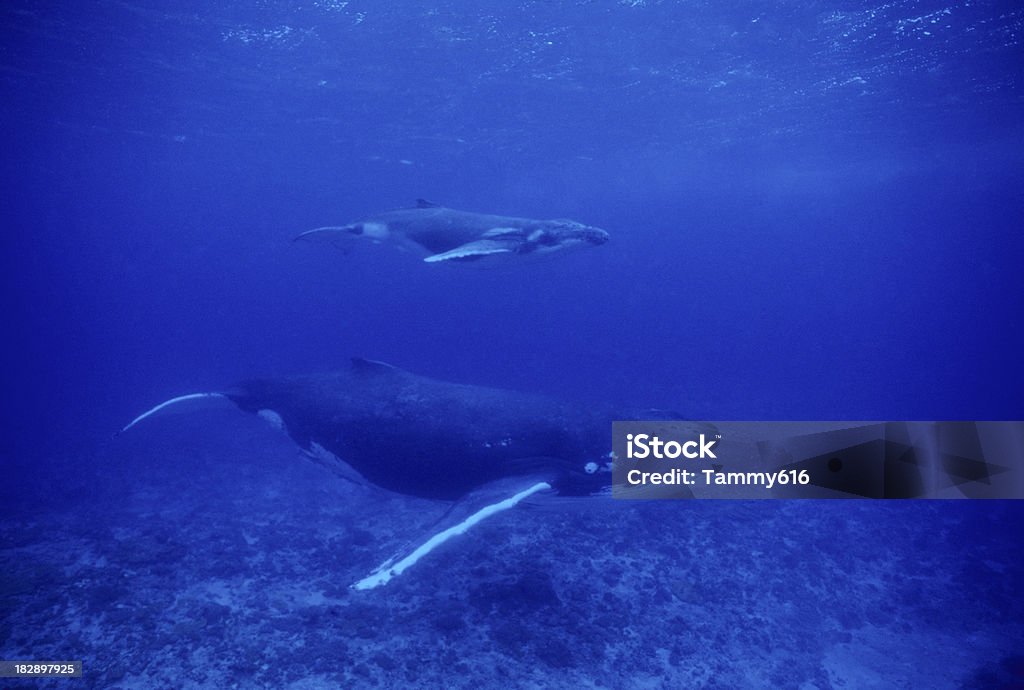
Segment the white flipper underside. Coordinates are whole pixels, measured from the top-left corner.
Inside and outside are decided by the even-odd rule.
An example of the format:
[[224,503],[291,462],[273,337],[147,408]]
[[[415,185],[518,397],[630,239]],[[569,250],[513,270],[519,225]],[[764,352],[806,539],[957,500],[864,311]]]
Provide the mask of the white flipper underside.
[[377,568],[373,573],[355,583],[351,587],[358,590],[372,589],[385,584],[402,573],[439,546],[453,537],[465,533],[471,528],[488,517],[511,508],[523,500],[534,494],[552,488],[548,482],[540,481],[504,500],[486,506],[475,512],[463,521],[436,534],[406,556],[396,562],[394,558],[390,559]]
[[430,263],[457,260],[512,252],[507,243],[488,239],[483,239],[464,244],[447,251],[426,257],[424,261]]

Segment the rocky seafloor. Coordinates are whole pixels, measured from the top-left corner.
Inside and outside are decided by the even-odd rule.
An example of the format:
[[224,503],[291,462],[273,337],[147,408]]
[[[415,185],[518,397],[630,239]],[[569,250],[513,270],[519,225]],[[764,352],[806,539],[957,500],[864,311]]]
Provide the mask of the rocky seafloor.
[[362,593],[348,588],[445,512],[446,504],[393,495],[335,478],[303,457],[287,440],[234,412],[198,419],[179,416],[116,439],[94,456],[54,461],[52,490],[38,477],[21,492],[7,494],[0,534],[0,659],[84,660],[82,680],[0,680],[2,687],[179,688],[487,687],[566,688],[1007,688],[1024,686],[1024,564],[1019,533],[1024,504],[1004,502],[733,501],[629,502],[606,500],[541,501],[502,513],[443,546],[384,587]]

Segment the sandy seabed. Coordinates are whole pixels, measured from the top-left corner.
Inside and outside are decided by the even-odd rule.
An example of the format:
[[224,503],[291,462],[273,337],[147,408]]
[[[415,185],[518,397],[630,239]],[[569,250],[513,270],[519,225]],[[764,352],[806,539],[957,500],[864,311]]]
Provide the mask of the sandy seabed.
[[246,418],[228,414],[205,420],[179,418],[112,442],[95,458],[65,460],[62,471],[79,473],[79,488],[43,502],[26,499],[8,508],[0,533],[0,659],[84,660],[84,680],[5,680],[5,687],[177,688],[492,687],[557,688],[1006,688],[1024,685],[1024,561],[1015,527],[1022,523],[1024,505],[1005,502],[733,501],[623,502],[604,499],[530,502],[498,515],[450,542],[384,587],[360,593],[348,588],[388,557],[423,538],[448,504],[398,496],[337,479],[308,461],[285,439]]

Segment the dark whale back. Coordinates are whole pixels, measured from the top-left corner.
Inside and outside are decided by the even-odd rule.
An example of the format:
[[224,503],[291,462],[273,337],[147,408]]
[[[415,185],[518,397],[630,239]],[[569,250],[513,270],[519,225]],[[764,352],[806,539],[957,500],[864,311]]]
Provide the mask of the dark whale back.
[[562,494],[585,495],[601,489],[609,480],[607,473],[586,472],[588,462],[604,467],[611,444],[613,413],[518,392],[433,380],[378,362],[356,359],[349,369],[330,373],[243,382],[229,397],[247,411],[271,410],[280,415],[291,438],[305,449],[317,444],[345,461],[372,483],[392,491],[438,499],[456,499],[486,483],[518,475],[546,479]]

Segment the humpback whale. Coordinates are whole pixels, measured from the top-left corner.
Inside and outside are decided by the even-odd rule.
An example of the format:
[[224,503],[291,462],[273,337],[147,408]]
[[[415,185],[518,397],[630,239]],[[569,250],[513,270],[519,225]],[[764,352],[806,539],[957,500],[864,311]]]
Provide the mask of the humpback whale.
[[329,226],[312,229],[298,235],[295,240],[364,238],[378,243],[387,242],[425,255],[424,260],[429,263],[468,262],[505,257],[541,256],[570,249],[604,244],[609,238],[607,231],[567,219],[541,220],[460,211],[419,199],[415,207],[382,213],[341,226]]
[[393,492],[434,499],[457,500],[479,486],[509,477],[524,476],[547,480],[557,494],[579,496],[599,492],[610,483],[610,476],[595,470],[607,463],[611,444],[611,422],[638,412],[577,405],[538,395],[431,379],[379,361],[355,358],[349,367],[335,372],[245,381],[224,391],[188,394],[160,404],[130,422],[122,431],[126,431],[150,415],[173,404],[199,398],[223,398],[283,429],[295,443],[322,462],[328,453],[344,462],[370,483]]
[[354,358],[349,368],[329,373],[249,380],[222,391],[182,395],[153,407],[127,424],[122,433],[167,407],[195,399],[224,399],[280,428],[314,460],[342,477],[366,482],[392,492],[456,502],[446,526],[400,560],[390,559],[352,587],[365,590],[386,583],[446,540],[465,531],[490,515],[510,508],[529,496],[542,493],[565,496],[586,496],[611,493],[611,421],[618,419],[664,419],[665,412],[573,404],[537,395],[430,379],[378,361]]

